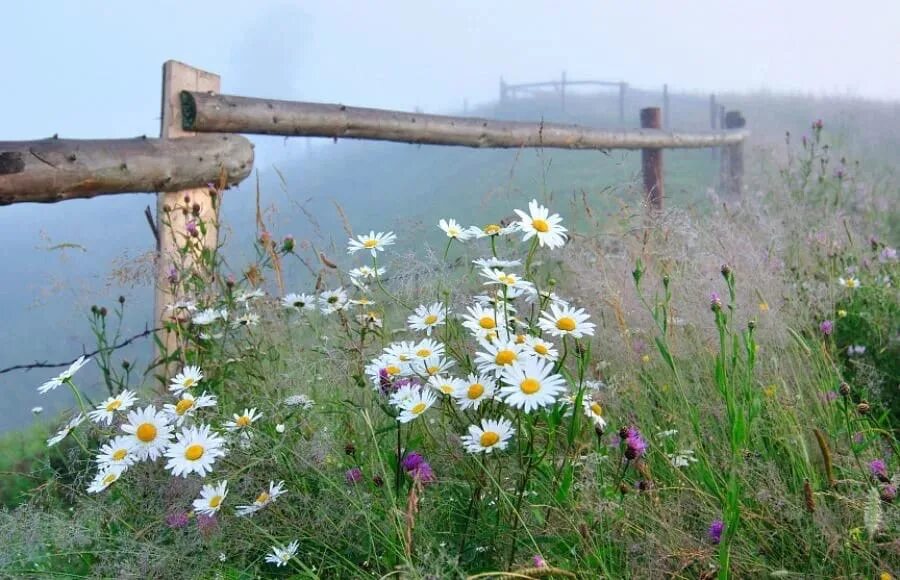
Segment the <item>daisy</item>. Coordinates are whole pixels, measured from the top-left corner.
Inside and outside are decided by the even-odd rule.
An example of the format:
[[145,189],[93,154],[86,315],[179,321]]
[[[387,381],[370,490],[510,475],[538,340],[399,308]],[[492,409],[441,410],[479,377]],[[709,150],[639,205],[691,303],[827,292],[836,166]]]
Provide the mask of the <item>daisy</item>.
[[116,467],[107,467],[99,471],[92,482],[86,490],[90,493],[98,493],[104,490],[120,478],[121,474],[124,472],[124,468]]
[[851,276],[847,278],[839,277],[838,281],[841,286],[852,289],[860,288],[860,281],[855,277]]
[[441,219],[438,224],[440,229],[445,232],[448,238],[455,239],[462,242],[471,238],[476,234],[467,228],[463,228],[453,219],[447,220]]
[[508,273],[499,269],[494,269],[486,268],[482,270],[481,275],[489,280],[483,284],[487,285],[498,284],[506,288],[507,295],[511,297],[517,296],[527,291],[532,291],[533,287],[532,283],[525,280],[513,273]]
[[433,355],[423,360],[416,360],[410,365],[410,369],[417,374],[424,376],[435,376],[445,372],[455,365],[455,360],[447,359],[440,355]]
[[471,424],[468,429],[468,435],[464,435],[460,439],[466,449],[470,453],[490,453],[495,449],[499,451],[506,448],[510,439],[515,432],[510,421],[504,418],[497,420],[483,419],[480,426]]
[[478,238],[507,235],[518,231],[519,227],[518,223],[515,223],[508,226],[501,226],[497,224],[489,224],[482,228],[475,226],[470,227],[470,232],[472,233]]
[[223,438],[211,430],[209,424],[198,427],[188,427],[178,433],[176,441],[166,449],[165,455],[169,460],[165,467],[171,470],[173,475],[185,477],[194,471],[201,477],[212,471],[212,466],[216,459],[225,455]]
[[425,331],[429,337],[434,327],[445,324],[444,309],[443,304],[436,302],[429,306],[421,305],[417,307],[414,314],[409,316],[407,321],[410,329],[414,330]]
[[117,396],[108,398],[97,406],[95,410],[91,411],[88,415],[96,423],[103,423],[110,425],[116,412],[126,410],[134,404],[137,398],[132,391],[125,389]]
[[209,308],[194,314],[191,320],[194,325],[203,326],[211,325],[220,319],[227,320],[227,312],[224,308],[220,310]]
[[330,314],[345,309],[348,303],[348,296],[342,287],[332,290],[322,292],[318,299],[320,310],[323,314]]
[[377,269],[366,265],[349,270],[348,274],[351,279],[352,280],[356,281],[368,279],[374,279],[383,277],[386,272],[385,268],[381,267]]
[[237,505],[236,512],[238,516],[243,516],[250,515],[262,509],[275,501],[279,497],[285,493],[284,486],[284,481],[280,481],[276,484],[270,480],[268,490],[263,490],[250,505]]
[[198,514],[209,516],[215,515],[220,509],[227,495],[227,481],[223,481],[216,485],[208,484],[203,485],[200,493],[200,497],[194,500],[192,504],[195,512]]
[[138,459],[133,452],[134,442],[131,437],[121,435],[112,438],[100,448],[99,453],[96,455],[95,460],[101,470],[112,467],[124,469],[132,465]]
[[41,385],[37,389],[40,394],[44,394],[49,391],[56,389],[59,386],[67,382],[70,382],[75,373],[88,363],[91,359],[81,356],[76,361],[71,364],[69,368],[61,373],[57,376],[45,382]]
[[235,329],[246,326],[257,326],[260,320],[260,316],[254,313],[248,312],[234,319],[232,323],[232,328],[236,328]]
[[235,302],[243,304],[248,302],[254,299],[259,298],[265,297],[265,293],[262,289],[258,288],[251,291],[245,291],[240,294],[235,298]]
[[559,307],[555,304],[550,303],[550,307],[551,313],[543,312],[539,324],[542,330],[547,332],[553,336],[565,336],[570,335],[576,338],[581,338],[585,335],[593,336],[596,325],[587,321],[590,317],[582,308],[576,309],[567,306]]
[[502,312],[498,314],[494,308],[488,308],[480,304],[476,304],[467,308],[468,314],[463,315],[463,326],[471,331],[471,332],[476,339],[485,339],[490,335],[496,333],[498,325],[504,325],[504,318]]
[[526,336],[524,341],[525,347],[525,352],[530,354],[537,358],[543,359],[552,362],[557,360],[559,355],[558,352],[553,344],[538,337],[530,336]]
[[521,230],[525,232],[524,241],[536,236],[540,245],[552,249],[563,246],[566,240],[566,228],[561,226],[562,218],[557,214],[549,215],[549,210],[545,207],[538,204],[537,200],[532,200],[529,204],[529,214],[517,209],[515,211],[520,217],[519,225]]
[[601,429],[605,429],[607,423],[603,417],[603,409],[600,403],[587,396],[583,398],[582,404],[585,415],[592,420],[595,426],[599,426]]
[[569,302],[563,299],[553,292],[548,290],[544,290],[538,291],[535,287],[534,291],[530,292],[526,298],[526,302],[531,303],[537,302],[539,306],[543,307],[548,304],[555,304],[559,306],[569,306]]
[[452,377],[446,377],[438,375],[429,377],[427,384],[435,390],[445,395],[451,395],[460,388],[464,387],[465,383],[460,379]]
[[283,402],[283,404],[290,407],[299,407],[304,410],[312,409],[315,404],[310,398],[302,394],[288,396]]
[[150,404],[142,409],[128,412],[127,422],[121,426],[122,431],[130,435],[134,446],[134,452],[139,460],[155,460],[162,454],[172,437],[173,428],[169,423],[166,413],[158,410]]
[[393,343],[384,349],[385,356],[390,360],[401,365],[409,365],[416,357],[416,344],[412,341],[400,341],[402,342]]
[[512,407],[523,409],[525,413],[554,404],[558,396],[565,392],[566,388],[565,382],[562,376],[558,374],[552,374],[552,364],[538,359],[526,359],[518,364],[505,368],[502,374],[502,381],[507,384],[500,389],[500,394],[503,398],[504,403]]
[[171,381],[169,389],[177,395],[189,390],[202,380],[204,376],[199,366],[189,366],[184,367],[181,372],[176,375]]
[[271,552],[265,556],[265,561],[269,563],[274,564],[278,567],[285,566],[289,561],[295,557],[299,547],[299,542],[296,540],[285,546],[273,546]]
[[413,420],[419,416],[432,406],[437,400],[433,390],[423,390],[419,389],[417,395],[409,399],[402,403],[401,410],[398,420],[402,423],[407,423]]
[[494,386],[494,380],[487,375],[481,374],[478,375],[470,374],[465,381],[460,381],[460,385],[453,393],[453,397],[456,399],[461,410],[466,410],[470,408],[476,411],[482,402],[493,397],[495,391]]
[[481,373],[493,372],[498,375],[505,369],[526,358],[523,354],[523,347],[512,340],[496,340],[494,343],[482,342],[481,347],[485,350],[476,352],[476,364]]
[[673,467],[678,468],[687,467],[698,461],[694,456],[694,451],[690,449],[686,449],[674,454],[668,454],[666,455]]
[[349,300],[349,303],[355,306],[371,306],[377,303],[364,296],[361,297],[356,299]]
[[419,384],[408,382],[400,386],[396,391],[392,393],[389,399],[389,403],[394,406],[400,408],[404,407],[408,402],[421,397],[420,396],[421,388]]
[[490,257],[488,258],[479,258],[472,261],[473,264],[483,269],[487,268],[490,269],[506,269],[521,266],[521,260],[505,260],[494,257]]
[[74,417],[54,435],[47,440],[47,446],[51,447],[57,444],[67,437],[71,431],[85,421],[86,417],[84,414],[80,413]]
[[383,328],[383,321],[379,312],[370,311],[363,314],[359,314],[354,317],[360,325],[367,328]]
[[441,355],[444,353],[444,345],[430,338],[425,338],[414,346],[414,354],[417,359],[422,360],[429,358],[429,357]]
[[215,406],[217,403],[216,397],[205,392],[197,398],[187,392],[184,392],[178,402],[174,404],[165,404],[163,410],[168,414],[171,421],[174,425],[180,427],[188,417],[192,417],[197,409]]
[[291,293],[286,295],[282,299],[282,306],[285,308],[294,308],[298,310],[315,310],[315,296],[301,293]]
[[257,420],[262,417],[262,414],[258,413],[256,408],[251,409],[245,409],[242,414],[233,414],[233,420],[225,423],[225,428],[232,432],[248,428]]
[[375,359],[365,367],[364,371],[376,389],[381,389],[383,380],[391,381],[405,374],[404,371],[408,366],[397,361],[395,357],[385,354]]
[[182,311],[186,311],[189,313],[196,312],[197,307],[195,302],[190,300],[179,300],[174,303],[166,305],[165,309],[168,316],[173,316]]
[[367,235],[358,235],[356,239],[350,239],[348,246],[348,253],[353,254],[358,251],[363,250],[369,250],[373,257],[377,256],[377,251],[384,251],[385,247],[393,244],[396,240],[396,236],[391,232],[379,232],[377,235],[373,230]]
[[472,298],[477,304],[497,310],[499,312],[505,311],[510,314],[515,313],[516,309],[511,301],[521,293],[521,291],[507,291],[507,295],[505,296],[502,288],[498,288],[497,290],[488,295],[477,295]]

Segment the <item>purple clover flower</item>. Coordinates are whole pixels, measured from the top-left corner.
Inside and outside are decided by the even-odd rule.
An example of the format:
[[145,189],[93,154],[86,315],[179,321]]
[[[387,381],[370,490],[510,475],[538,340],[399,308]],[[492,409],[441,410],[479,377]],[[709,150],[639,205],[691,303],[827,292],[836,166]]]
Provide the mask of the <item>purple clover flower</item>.
[[533,556],[533,564],[535,568],[544,568],[548,567],[548,565],[544,558],[538,554]]
[[825,320],[820,323],[819,328],[820,332],[825,336],[829,336],[833,333],[834,329],[834,325],[833,321],[829,320]]
[[724,530],[725,526],[724,522],[720,519],[715,519],[717,520],[712,521],[709,527],[708,532],[708,537],[710,542],[715,545],[718,545],[721,541],[722,534]]
[[346,481],[349,485],[353,485],[359,483],[362,479],[362,470],[358,467],[354,467],[346,471],[345,476]]

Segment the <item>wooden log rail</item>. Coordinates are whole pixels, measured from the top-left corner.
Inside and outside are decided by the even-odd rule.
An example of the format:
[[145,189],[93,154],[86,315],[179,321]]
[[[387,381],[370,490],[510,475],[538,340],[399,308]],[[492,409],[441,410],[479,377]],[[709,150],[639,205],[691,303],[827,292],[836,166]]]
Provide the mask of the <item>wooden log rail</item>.
[[154,139],[144,138],[105,140],[74,140],[54,138],[36,141],[0,142],[0,205],[24,202],[55,202],[76,198],[87,198],[106,194],[169,191],[200,187],[219,181],[223,176],[228,184],[235,184],[249,175],[253,165],[253,147],[249,140],[239,135],[204,135],[180,139]]
[[361,139],[482,148],[513,148],[530,147],[587,150],[623,149],[702,148],[725,146],[742,142],[748,134],[745,130],[683,133],[652,129],[630,130],[607,130],[565,124],[501,121],[485,119],[424,114],[327,104],[273,100],[188,91],[181,92],[183,128],[188,131]]

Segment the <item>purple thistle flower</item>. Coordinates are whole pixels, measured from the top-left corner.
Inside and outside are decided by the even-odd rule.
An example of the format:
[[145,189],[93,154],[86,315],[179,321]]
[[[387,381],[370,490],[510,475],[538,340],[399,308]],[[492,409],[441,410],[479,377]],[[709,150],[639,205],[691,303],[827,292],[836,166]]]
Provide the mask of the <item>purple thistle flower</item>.
[[887,467],[885,461],[879,458],[879,459],[872,460],[869,464],[870,471],[872,472],[872,475],[882,481],[888,481],[889,479],[887,471]]
[[833,321],[829,320],[825,320],[820,323],[819,328],[820,332],[825,336],[829,336],[833,333],[834,325]]
[[880,252],[879,257],[879,261],[883,263],[894,261],[898,260],[898,254],[896,248],[886,247]]
[[724,522],[719,519],[715,519],[710,525],[708,531],[708,537],[711,543],[717,546],[721,541],[722,534],[724,530],[725,526]]
[[710,295],[710,306],[711,310],[715,312],[721,310],[722,306],[721,296],[716,292],[714,290]]
[[624,442],[626,446],[625,457],[630,460],[633,460],[640,457],[646,452],[648,445],[637,428],[632,426],[627,429],[627,434]]
[[408,472],[416,470],[425,460],[423,456],[415,452],[411,452],[406,455],[403,459],[401,463],[403,468]]
[[386,369],[379,369],[379,384],[382,395],[386,395],[390,393],[393,389],[393,385],[389,374]]
[[197,514],[197,523],[200,533],[205,537],[210,536],[218,530],[218,522],[217,517],[214,515]]
[[292,235],[288,235],[283,239],[282,246],[282,251],[285,253],[290,253],[294,251],[295,245],[295,240]]
[[432,469],[428,463],[423,461],[413,469],[407,472],[416,480],[424,484],[436,482],[436,477]]
[[547,563],[541,555],[538,554],[533,556],[533,564],[535,568],[542,568],[549,567]]
[[174,266],[169,268],[167,276],[167,281],[171,284],[176,284],[179,278],[178,271]]
[[354,467],[346,471],[345,476],[346,480],[349,485],[353,485],[359,483],[362,479],[362,470],[358,467]]
[[187,513],[183,512],[176,512],[166,516],[165,521],[166,525],[171,529],[179,529],[183,528],[188,525],[189,521],[189,517]]
[[193,237],[198,237],[199,233],[196,222],[193,220],[191,220],[186,223],[186,229],[189,235]]
[[892,503],[896,499],[897,493],[897,489],[895,485],[888,484],[882,488],[880,496],[882,500],[887,503]]

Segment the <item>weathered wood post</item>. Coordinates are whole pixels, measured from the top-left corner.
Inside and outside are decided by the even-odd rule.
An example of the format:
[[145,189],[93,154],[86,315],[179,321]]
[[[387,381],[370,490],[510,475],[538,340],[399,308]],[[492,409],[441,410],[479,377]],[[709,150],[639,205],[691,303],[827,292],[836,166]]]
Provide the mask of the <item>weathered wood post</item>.
[[[642,171],[646,203],[649,210],[654,211],[661,210],[663,206],[664,189],[662,152],[662,148],[642,148]],[[661,110],[657,107],[640,109],[640,120],[642,129],[661,129]]]
[[625,121],[625,98],[627,87],[627,83],[621,82],[619,85],[619,120],[620,124],[624,125]]
[[[184,264],[179,252],[179,245],[184,245],[188,223],[195,219],[204,221],[205,233],[198,233],[198,241],[206,248],[214,248],[217,243],[217,205],[213,204],[208,188],[159,193],[157,208],[157,228],[158,236],[154,322],[160,328],[168,319],[166,306],[180,299],[172,291],[174,279],[178,276],[177,267]],[[220,76],[171,60],[163,64],[161,138],[185,137],[196,134],[182,129],[182,113],[180,93],[184,90],[218,92],[220,88]],[[163,329],[158,337],[165,351],[157,352],[157,360],[163,359],[177,350],[177,334]],[[197,216],[192,215],[190,207],[199,203],[200,210]],[[159,373],[167,378],[170,370],[164,364]]]
[[[726,192],[732,197],[740,197],[743,185],[744,162],[743,155],[743,140],[726,146],[724,157],[725,161],[723,165],[726,171],[723,180]],[[739,111],[728,111],[725,116],[725,129],[730,130],[745,128],[746,120]]]
[[664,83],[663,87],[662,96],[663,103],[662,107],[663,117],[663,127],[667,130],[671,129],[670,118],[670,102],[669,98],[668,85]]
[[561,77],[560,90],[561,110],[564,114],[566,109],[566,71],[563,69]]

